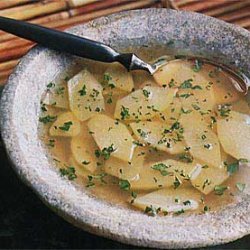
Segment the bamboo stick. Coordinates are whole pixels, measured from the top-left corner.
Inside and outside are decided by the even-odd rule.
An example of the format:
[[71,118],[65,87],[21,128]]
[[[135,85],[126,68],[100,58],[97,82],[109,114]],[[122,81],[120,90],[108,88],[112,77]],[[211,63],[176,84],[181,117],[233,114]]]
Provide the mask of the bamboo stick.
[[178,7],[182,7],[189,4],[194,2],[198,2],[200,0],[176,0],[174,1],[175,3]]
[[0,31],[0,43],[6,41],[11,40],[15,38],[17,37],[15,36],[11,34],[10,34]]
[[250,19],[250,7],[246,7],[248,8],[245,8],[241,10],[240,11],[227,13],[219,16],[219,18],[225,21],[230,22],[240,19],[247,17],[249,17]]
[[31,41],[20,38],[16,38],[14,39],[13,39],[9,41],[4,42],[0,44],[0,54],[1,52],[1,51],[13,49],[19,47],[19,48],[25,46],[27,46],[33,43]]
[[[18,59],[16,60],[11,60],[6,62],[0,63],[0,72],[5,71],[11,69],[12,69],[16,66],[19,61]],[[1,72],[0,74],[1,76]]]
[[71,19],[57,21],[51,24],[50,27],[52,28],[70,25],[81,23],[94,19],[99,17],[108,15],[114,13],[118,12],[132,9],[136,9],[140,8],[147,7],[157,2],[156,0],[139,0],[141,1],[132,2],[119,6],[112,7],[108,9],[105,9],[97,11],[91,13],[87,13],[86,15],[72,17]]
[[42,25],[43,24],[65,19],[70,18],[70,13],[67,11],[63,11],[56,13],[40,17],[30,20],[31,23],[38,24]]
[[239,20],[234,23],[238,25],[239,25],[245,28],[249,28],[250,26],[250,19],[249,18],[246,18]]
[[131,0],[104,0],[96,2],[95,2],[79,8],[70,9],[68,12],[69,12],[71,16],[81,15],[82,14],[91,12],[106,8],[106,9],[112,6],[119,5],[123,4],[127,2],[131,2]]
[[176,9],[177,11],[178,7],[175,1],[171,0],[161,0],[161,4],[162,6],[161,7],[165,8],[169,8]]
[[250,5],[250,1],[245,1],[241,2],[236,2],[235,4],[231,4],[223,7],[223,8],[216,9],[208,11],[205,11],[204,13],[211,16],[219,16],[219,15],[227,13],[232,11],[237,10],[239,11],[239,9]]
[[41,3],[37,2],[30,2],[30,3],[25,5],[17,6],[14,7],[1,10],[0,11],[0,15],[7,15],[17,11],[21,12],[26,9],[30,9],[34,7],[38,7],[40,5],[44,3],[39,2]]
[[68,0],[69,6],[72,7],[77,7],[88,4],[94,2],[98,1],[96,0]]
[[24,4],[33,1],[31,0],[3,0],[1,1],[0,2],[0,9],[3,9],[12,7],[18,5]]
[[30,4],[29,8],[27,5],[16,7],[16,10],[14,11],[10,9],[8,9],[8,12],[2,11],[0,11],[0,15],[3,16],[20,20],[24,20],[28,19],[47,14],[52,13],[63,10],[67,9],[67,3],[64,1],[57,1],[53,2],[50,2],[45,4],[41,3],[35,4]]
[[29,46],[20,47],[22,48],[17,48],[9,50],[2,51],[0,55],[0,62],[4,62],[10,60],[16,59],[21,57],[23,55],[33,46],[31,45],[27,45]]
[[12,69],[6,69],[8,70],[1,71],[0,74],[0,78],[7,78],[10,74],[12,71]]
[[217,1],[203,1],[193,2],[185,6],[179,8],[181,9],[191,11],[202,11],[204,10],[213,8],[224,5],[224,4],[228,3],[228,0],[221,0]]
[[[43,25],[47,24],[48,23],[57,21],[61,20],[65,20],[69,18],[70,16],[74,16],[86,13],[94,10],[95,11],[101,9],[108,8],[114,5],[121,4],[123,4],[127,2],[131,2],[131,0],[104,0],[96,2],[85,6],[67,11],[62,11],[58,13],[53,14],[42,17],[37,18],[30,21],[32,23]],[[14,35],[8,34],[2,31],[0,31],[0,42],[3,42],[16,38]]]
[[[59,28],[60,30],[63,28],[71,26],[75,24],[85,22],[98,17],[113,13],[123,10],[126,10],[138,8],[147,7],[157,2],[154,0],[140,0],[142,1],[134,2],[130,2],[124,5],[120,6],[116,6],[108,9],[96,11],[82,16],[77,16],[72,18],[68,20],[61,20],[57,22],[51,23],[48,24],[47,27],[55,28]],[[0,51],[0,62],[2,62],[7,60],[19,58],[21,56],[29,50],[32,46],[33,45],[28,44],[28,45],[20,47],[20,48],[16,47],[11,49]]]

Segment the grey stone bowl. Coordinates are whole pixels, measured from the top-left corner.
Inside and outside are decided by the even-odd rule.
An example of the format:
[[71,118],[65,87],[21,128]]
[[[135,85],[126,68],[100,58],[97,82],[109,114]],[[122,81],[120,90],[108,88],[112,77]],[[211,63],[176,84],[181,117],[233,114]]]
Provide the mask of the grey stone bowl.
[[[1,102],[1,132],[7,152],[15,170],[25,183],[31,187],[43,201],[57,213],[76,226],[93,233],[126,243],[148,247],[167,248],[181,248],[198,247],[219,244],[232,241],[250,233],[250,196],[242,197],[237,204],[227,206],[218,212],[213,212],[200,215],[185,215],[177,217],[150,217],[142,213],[123,208],[93,197],[85,190],[72,183],[61,178],[55,169],[38,137],[38,122],[40,99],[46,85],[76,59],[67,55],[63,55],[41,47],[35,47],[23,58],[10,77],[8,83],[3,92]],[[250,72],[250,33],[243,29],[209,17],[199,14],[162,9],[148,9],[120,13],[97,19],[86,24],[77,26],[68,31],[81,36],[101,41],[120,50],[124,50],[131,46],[170,46],[171,50],[186,54],[204,55],[210,58],[230,64],[234,64],[246,72]]]

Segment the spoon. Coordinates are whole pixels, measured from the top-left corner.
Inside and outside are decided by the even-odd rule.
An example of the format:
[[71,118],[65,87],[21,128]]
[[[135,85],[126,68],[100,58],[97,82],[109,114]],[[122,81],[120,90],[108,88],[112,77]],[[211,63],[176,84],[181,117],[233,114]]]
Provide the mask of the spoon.
[[[165,60],[163,63],[149,64],[142,60],[133,53],[120,53],[108,46],[102,43],[67,33],[51,29],[41,26],[22,21],[12,19],[4,17],[0,17],[0,29],[4,31],[15,35],[32,41],[49,48],[62,52],[66,52],[78,56],[97,61],[109,63],[116,62],[120,63],[128,70],[144,70],[148,72],[152,75],[157,72],[158,69],[171,61]],[[248,77],[242,73],[236,71],[228,66],[217,63],[201,57],[185,57],[186,60],[191,60],[193,61],[198,60],[202,63],[210,64],[220,68],[229,74],[234,79],[233,84],[238,91],[246,94],[250,85],[250,81]]]

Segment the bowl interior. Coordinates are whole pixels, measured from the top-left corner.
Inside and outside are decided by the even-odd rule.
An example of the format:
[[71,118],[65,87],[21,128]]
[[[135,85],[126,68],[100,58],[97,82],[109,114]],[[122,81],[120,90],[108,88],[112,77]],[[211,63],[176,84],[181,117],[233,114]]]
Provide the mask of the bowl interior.
[[[250,197],[240,197],[238,203],[227,207],[216,213],[211,213],[204,215],[197,215],[174,217],[155,218],[108,203],[92,196],[85,190],[61,178],[51,162],[51,158],[46,151],[38,137],[38,119],[40,111],[40,100],[47,84],[74,64],[88,63],[88,61],[59,53],[39,47],[35,47],[26,55],[11,76],[2,96],[1,105],[1,120],[2,136],[14,168],[25,182],[33,188],[44,201],[48,205],[72,223],[89,231],[131,244],[165,248],[205,246],[231,241],[250,232],[250,219],[247,215],[250,211]],[[74,34],[101,41],[120,51],[132,51],[142,47],[146,50],[152,47],[162,48],[173,53],[193,55],[201,55],[228,64],[234,64],[246,73],[250,71],[250,64],[248,59],[250,55],[250,36],[247,31],[214,19],[198,14],[160,9],[149,9],[121,13],[98,19],[87,24],[78,26],[70,30]]]

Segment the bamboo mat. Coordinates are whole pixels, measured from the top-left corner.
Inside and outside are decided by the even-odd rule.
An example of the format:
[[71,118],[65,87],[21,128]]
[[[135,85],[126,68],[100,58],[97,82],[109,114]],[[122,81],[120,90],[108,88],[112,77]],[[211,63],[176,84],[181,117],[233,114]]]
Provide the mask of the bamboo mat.
[[[106,15],[125,10],[155,7],[160,8],[173,8],[181,10],[195,11],[219,18],[228,22],[240,25],[245,28],[250,29],[250,0],[164,0],[0,0],[0,16],[4,16],[21,20],[26,20],[33,23],[60,30],[63,30],[77,24],[86,22],[95,18]],[[34,44],[31,42],[0,31],[0,85],[4,85],[9,75],[20,59]]]

